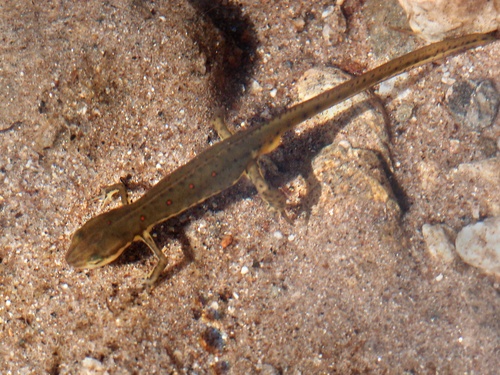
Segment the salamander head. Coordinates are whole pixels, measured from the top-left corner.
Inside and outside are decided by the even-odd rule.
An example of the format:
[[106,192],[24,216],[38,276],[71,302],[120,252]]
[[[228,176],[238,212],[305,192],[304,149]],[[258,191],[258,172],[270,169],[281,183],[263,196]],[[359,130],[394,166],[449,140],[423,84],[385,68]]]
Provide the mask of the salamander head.
[[76,268],[85,268],[90,269],[103,266],[111,262],[117,258],[131,242],[116,233],[112,230],[112,226],[106,225],[108,221],[104,214],[94,218],[89,221],[74,233],[71,242],[69,249],[66,255],[66,260],[68,264]]

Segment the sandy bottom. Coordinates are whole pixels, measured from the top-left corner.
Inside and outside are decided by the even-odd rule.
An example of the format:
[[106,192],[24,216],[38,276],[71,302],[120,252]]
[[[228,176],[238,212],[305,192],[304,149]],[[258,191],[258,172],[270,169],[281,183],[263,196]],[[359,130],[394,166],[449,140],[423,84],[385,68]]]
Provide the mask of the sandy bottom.
[[426,250],[421,225],[443,223],[455,231],[479,218],[493,215],[483,202],[498,200],[498,191],[486,191],[464,179],[450,183],[449,174],[461,164],[488,159],[498,154],[499,122],[480,132],[453,120],[444,98],[453,81],[492,79],[499,88],[500,42],[418,69],[402,76],[382,99],[370,98],[374,118],[358,117],[367,111],[361,103],[340,115],[337,121],[310,121],[285,136],[282,144],[265,163],[267,179],[287,195],[293,226],[269,212],[251,184],[244,180],[221,194],[155,228],[155,239],[171,260],[164,277],[153,290],[142,290],[141,280],[157,263],[144,244],[133,244],[114,264],[84,272],[69,267],[64,259],[73,231],[104,209],[97,200],[102,188],[128,176],[132,199],[136,199],[164,176],[218,140],[210,122],[219,108],[224,108],[228,123],[235,131],[265,121],[299,100],[296,85],[307,69],[334,66],[356,75],[422,44],[408,32],[405,16],[396,1],[345,1],[342,13],[328,1],[226,1],[45,2],[40,6],[24,0],[1,6],[0,111],[0,372],[7,374],[99,374],[180,373],[347,374],[365,373],[424,374],[493,374],[500,366],[500,282],[456,259],[449,263],[434,260]]

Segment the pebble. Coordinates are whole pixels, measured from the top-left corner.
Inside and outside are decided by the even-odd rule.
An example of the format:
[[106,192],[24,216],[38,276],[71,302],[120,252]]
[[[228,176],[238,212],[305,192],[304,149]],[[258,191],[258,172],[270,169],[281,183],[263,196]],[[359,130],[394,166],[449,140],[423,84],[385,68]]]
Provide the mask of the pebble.
[[322,18],[324,22],[322,34],[324,41],[329,42],[333,44],[338,44],[343,41],[344,38],[347,31],[347,22],[343,13],[340,6],[328,6],[322,13]]
[[407,14],[408,21],[413,31],[428,41],[436,41],[441,40],[451,35],[462,35],[475,32],[486,32],[497,29],[498,23],[498,2],[489,0],[399,0],[399,2]]
[[[335,137],[339,142],[343,140],[348,142],[347,148],[358,148],[370,150],[379,153],[381,157],[390,169],[392,169],[392,162],[390,152],[387,146],[390,142],[385,119],[384,114],[370,103],[370,96],[366,93],[361,93],[350,99],[344,101],[326,110],[314,117],[314,119],[306,121],[305,126],[318,123],[323,124],[331,120],[337,119],[343,114],[352,112],[350,122],[341,131],[346,135],[337,135]],[[296,87],[299,101],[304,101],[313,97],[321,93],[330,88],[349,80],[351,76],[340,70],[335,68],[312,68],[305,72],[297,82]],[[333,131],[336,134],[337,130]],[[301,128],[299,127],[296,132]]]
[[446,95],[446,99],[449,107],[453,115],[457,121],[465,124],[472,129],[477,130],[481,130],[491,126],[495,119],[500,103],[500,97],[498,92],[490,80],[478,81],[468,80],[466,81],[458,81],[450,87]]
[[400,103],[402,104],[398,105],[393,115],[395,120],[400,124],[401,124],[405,123],[410,120],[413,115],[415,107],[413,104],[407,103]]
[[456,240],[456,250],[463,261],[473,266],[478,268],[487,273],[491,273],[500,276],[500,217],[492,217],[480,222],[466,226],[458,234]]
[[447,263],[453,261],[455,250],[452,240],[455,234],[451,228],[441,224],[434,225],[424,224],[422,228],[422,231],[427,248],[432,257],[442,260]]
[[262,364],[259,373],[263,375],[277,375],[281,374],[281,371],[280,371],[276,368],[273,366],[269,364]]
[[109,373],[105,370],[105,367],[103,363],[91,357],[87,357],[83,359],[81,364],[82,368],[80,369],[82,374],[90,375],[99,374],[105,374]]

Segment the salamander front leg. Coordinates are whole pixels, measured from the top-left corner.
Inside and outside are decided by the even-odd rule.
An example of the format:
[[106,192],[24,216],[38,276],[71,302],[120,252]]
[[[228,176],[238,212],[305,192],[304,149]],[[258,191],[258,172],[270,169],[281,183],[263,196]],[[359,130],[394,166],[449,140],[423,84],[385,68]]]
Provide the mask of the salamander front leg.
[[144,283],[150,286],[154,284],[168,264],[168,260],[162,251],[157,246],[154,240],[148,231],[144,231],[140,239],[151,249],[158,259],[158,263],[149,275],[144,281]]
[[[293,223],[286,213],[286,198],[280,190],[276,189],[269,185],[263,176],[257,160],[253,160],[248,166],[246,170],[246,174],[256,188],[259,195],[268,205],[271,210],[280,213],[283,218],[289,223]],[[221,116],[219,114],[213,121],[213,125],[219,136],[223,139],[230,137],[232,134],[231,132],[224,123]]]
[[120,182],[106,187],[103,190],[103,198],[102,207],[110,202],[113,196],[117,193],[119,194],[122,204],[125,205],[130,204],[125,184],[123,180],[124,179],[120,179]]

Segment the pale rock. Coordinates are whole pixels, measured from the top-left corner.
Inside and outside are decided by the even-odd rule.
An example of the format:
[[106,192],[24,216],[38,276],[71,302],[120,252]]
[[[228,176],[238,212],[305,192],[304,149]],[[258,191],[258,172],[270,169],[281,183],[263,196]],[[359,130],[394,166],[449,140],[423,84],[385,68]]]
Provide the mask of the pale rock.
[[491,273],[500,276],[500,217],[495,217],[464,227],[458,234],[456,240],[456,248],[457,252],[464,262],[478,268],[487,273]]
[[430,42],[441,40],[449,37],[473,33],[475,32],[480,33],[492,31],[498,28],[500,21],[500,0],[398,0],[408,16],[410,26],[413,31],[423,38]]
[[432,257],[442,260],[447,263],[453,261],[454,257],[455,248],[453,244],[453,239],[455,235],[454,231],[450,228],[441,224],[434,225],[424,224],[422,228],[422,232],[427,248]]

